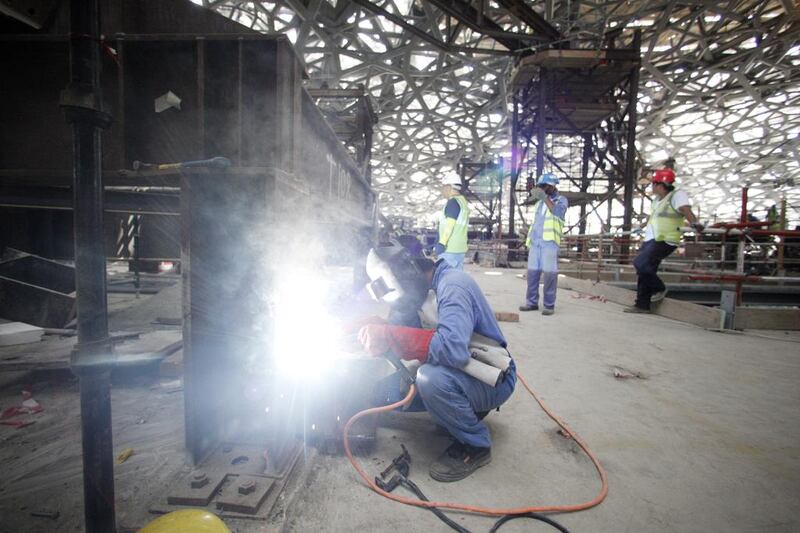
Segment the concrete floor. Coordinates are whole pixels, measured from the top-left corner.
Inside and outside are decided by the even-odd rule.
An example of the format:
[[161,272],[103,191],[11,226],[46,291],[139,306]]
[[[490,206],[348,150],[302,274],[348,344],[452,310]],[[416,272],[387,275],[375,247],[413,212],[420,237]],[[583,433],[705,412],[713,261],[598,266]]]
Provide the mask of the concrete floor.
[[[554,517],[573,532],[800,531],[800,335],[796,332],[716,333],[655,316],[623,314],[619,305],[575,298],[575,293],[561,290],[558,295],[556,315],[547,317],[535,312],[523,314],[519,323],[501,323],[521,373],[549,406],[586,441],[608,470],[610,490],[606,501],[592,510]],[[600,485],[591,462],[557,429],[520,385],[505,407],[486,418],[494,435],[493,462],[462,482],[442,485],[427,477],[428,465],[448,443],[425,413],[384,415],[376,450],[361,461],[373,476],[406,445],[414,458],[411,476],[430,498],[499,507],[573,503],[592,499]],[[0,531],[80,531],[81,493],[76,384],[44,381],[34,385],[34,396],[46,407],[35,425],[19,430],[0,426]],[[228,523],[233,531],[449,531],[430,512],[393,503],[367,490],[344,457],[318,455],[310,449],[299,479],[285,495],[279,516],[267,523],[240,521]],[[115,450],[134,446],[137,454],[116,469],[118,523],[128,527],[142,524],[154,490],[184,465],[181,395],[152,390],[150,382],[116,387],[113,392]],[[469,266],[496,311],[517,311],[526,283],[515,276],[522,271],[494,270],[499,276],[484,275],[485,269]],[[454,513],[450,516],[474,532],[488,531],[494,519]],[[62,516],[56,521],[30,517],[28,512],[44,503],[60,506]],[[538,522],[519,520],[506,524],[501,531],[556,531]],[[19,387],[0,387],[1,406],[15,402]],[[641,374],[644,379],[616,379],[614,367]]]
[[[596,532],[797,532],[800,525],[800,334],[758,331],[758,335],[716,333],[655,316],[623,314],[621,305],[574,298],[575,293],[561,290],[558,295],[556,314],[548,317],[536,312],[522,314],[520,323],[501,323],[520,372],[550,408],[587,442],[608,471],[610,491],[606,501],[592,510],[554,517],[571,531]],[[379,432],[379,449],[363,462],[375,473],[406,444],[415,460],[411,475],[431,499],[497,506],[516,506],[579,502],[591,499],[601,486],[591,463],[574,444],[556,433],[557,428],[520,386],[506,405],[486,418],[494,435],[493,462],[470,478],[456,484],[440,484],[427,477],[428,463],[447,445],[425,415],[393,414]],[[429,511],[407,508],[372,493],[359,483],[350,465],[340,457],[318,457],[309,480],[290,509],[289,531],[448,531]],[[521,271],[495,270],[500,276],[484,275],[485,269],[469,266],[496,311],[517,311],[526,283],[515,276]],[[549,526],[528,520],[508,522],[501,531],[556,531]],[[482,517],[453,515],[471,531],[487,531],[494,520]],[[645,379],[617,379],[613,375],[614,366],[642,374]]]

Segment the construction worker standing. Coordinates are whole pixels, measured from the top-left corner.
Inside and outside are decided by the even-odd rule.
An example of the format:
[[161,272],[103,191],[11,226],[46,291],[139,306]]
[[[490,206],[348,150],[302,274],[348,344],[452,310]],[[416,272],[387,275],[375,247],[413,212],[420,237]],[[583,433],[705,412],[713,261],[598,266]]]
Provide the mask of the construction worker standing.
[[437,257],[441,257],[454,268],[463,270],[464,257],[467,251],[469,214],[467,202],[461,192],[462,183],[460,177],[454,173],[446,176],[443,180],[442,192],[447,201],[440,217],[437,243],[433,246],[433,250]]
[[766,219],[769,223],[768,229],[773,231],[777,231],[783,229],[781,226],[780,217],[778,211],[777,206],[773,204],[768,210],[767,213]]
[[557,287],[559,249],[568,202],[566,198],[558,193],[557,187],[559,180],[553,173],[545,173],[539,179],[537,185],[531,192],[531,196],[538,201],[535,210],[535,217],[528,234],[526,245],[529,249],[528,262],[526,304],[519,307],[520,311],[534,311],[539,309],[539,282],[542,277],[544,285],[542,315],[552,315],[554,311]]
[[672,253],[680,242],[681,236],[680,229],[685,218],[697,232],[703,231],[704,226],[698,222],[691,208],[687,193],[675,187],[675,174],[672,169],[664,168],[655,171],[651,181],[655,197],[652,202],[651,213],[645,232],[645,241],[633,263],[637,272],[637,293],[635,305],[624,309],[627,313],[649,313],[651,304],[663,300],[667,292],[666,286],[658,276],[657,271],[661,261]]

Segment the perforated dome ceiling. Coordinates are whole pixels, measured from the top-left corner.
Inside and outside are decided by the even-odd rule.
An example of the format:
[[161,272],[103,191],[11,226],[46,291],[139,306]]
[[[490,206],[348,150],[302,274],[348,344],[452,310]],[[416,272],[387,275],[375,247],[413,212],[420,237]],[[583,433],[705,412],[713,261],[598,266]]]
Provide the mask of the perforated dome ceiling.
[[[788,218],[796,224],[800,214],[800,164],[798,149],[800,129],[800,14],[792,0],[703,1],[699,0],[604,1],[554,0],[550,23],[569,39],[599,45],[608,30],[643,30],[637,145],[646,164],[655,166],[670,156],[676,159],[679,176],[705,217],[735,218],[742,183],[750,182],[751,210],[762,213],[785,194],[789,207]],[[496,25],[494,30],[479,32],[440,9],[443,4],[468,10],[470,2],[301,0],[289,1],[196,1],[258,31],[286,34],[305,59],[312,85],[347,88],[366,86],[379,117],[373,145],[373,182],[380,195],[382,213],[425,218],[440,208],[439,179],[463,157],[478,161],[509,154],[510,137],[508,80],[514,56],[508,54],[509,33],[538,34],[513,7],[520,4],[543,15],[545,1],[471,2],[472,7],[484,4],[481,22]],[[525,40],[525,46],[537,46],[536,40]]]

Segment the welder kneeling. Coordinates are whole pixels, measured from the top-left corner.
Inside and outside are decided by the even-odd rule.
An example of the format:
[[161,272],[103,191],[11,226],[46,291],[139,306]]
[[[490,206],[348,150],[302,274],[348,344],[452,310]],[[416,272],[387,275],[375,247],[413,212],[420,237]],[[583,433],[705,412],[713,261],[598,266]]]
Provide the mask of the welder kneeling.
[[[505,352],[506,342],[488,302],[476,283],[467,273],[452,268],[442,260],[435,262],[425,257],[412,257],[398,244],[393,243],[375,247],[370,253],[367,262],[367,272],[371,280],[369,290],[375,298],[384,300],[394,307],[421,307],[430,289],[435,292],[437,300],[438,323],[435,329],[424,329],[386,324],[369,324],[359,330],[359,339],[369,353],[376,356],[391,352],[407,361],[416,360],[421,363],[416,376],[418,395],[408,410],[428,410],[436,423],[447,430],[454,441],[430,467],[430,476],[437,481],[448,482],[462,480],[491,461],[491,436],[488,428],[481,418],[488,412],[502,405],[512,394],[516,381],[515,365]],[[485,337],[485,341],[503,350],[506,360],[502,372],[496,371],[496,381],[474,371],[475,366],[484,364],[472,359],[475,334]],[[396,375],[382,382],[384,397],[380,400],[387,404],[401,399],[400,377]]]

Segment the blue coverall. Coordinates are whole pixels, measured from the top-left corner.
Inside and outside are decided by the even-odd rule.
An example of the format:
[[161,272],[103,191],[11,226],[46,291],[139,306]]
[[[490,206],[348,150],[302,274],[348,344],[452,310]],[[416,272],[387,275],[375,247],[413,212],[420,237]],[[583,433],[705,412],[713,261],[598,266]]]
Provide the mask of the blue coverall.
[[[469,274],[452,268],[446,261],[440,260],[436,265],[432,281],[432,289],[436,292],[439,322],[430,344],[427,362],[420,367],[417,374],[418,395],[410,406],[409,411],[427,410],[437,424],[443,427],[455,438],[462,443],[476,447],[491,447],[491,438],[487,425],[478,419],[476,412],[489,411],[502,405],[512,394],[516,381],[516,371],[513,359],[502,382],[493,388],[459,370],[467,363],[469,356],[468,345],[473,332],[489,337],[505,347],[506,342],[488,302],[475,281]],[[380,403],[391,403],[401,399],[399,376],[394,374],[379,384]]]
[[[529,233],[531,242],[528,259],[526,304],[530,306],[538,307],[540,278],[543,278],[543,304],[546,309],[553,309],[555,305],[557,286],[559,245],[552,241],[546,241],[542,239],[545,213],[548,208],[544,201],[540,201],[536,207],[535,217]],[[568,204],[566,198],[555,192],[548,197],[554,202],[553,216],[564,219]]]

